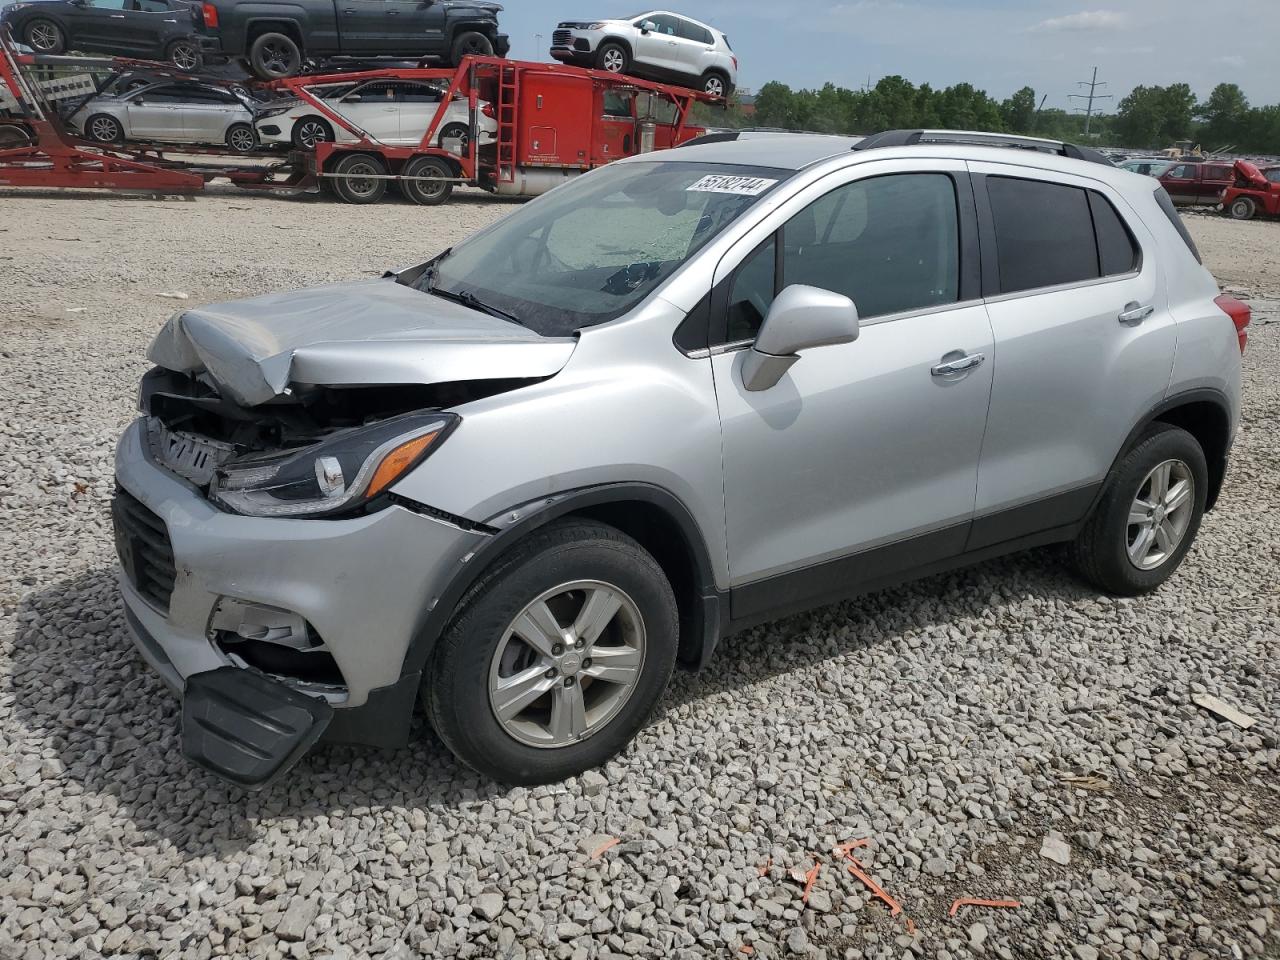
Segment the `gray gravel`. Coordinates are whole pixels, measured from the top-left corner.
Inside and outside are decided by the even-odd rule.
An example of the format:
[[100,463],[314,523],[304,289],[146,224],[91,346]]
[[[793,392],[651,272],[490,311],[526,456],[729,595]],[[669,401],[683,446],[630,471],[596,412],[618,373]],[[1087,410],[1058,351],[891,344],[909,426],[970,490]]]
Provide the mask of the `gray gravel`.
[[[0,402],[7,414],[0,426],[0,959],[127,955],[323,958],[701,956],[808,957],[1235,957],[1280,955],[1280,484],[1280,325],[1257,325],[1246,361],[1247,408],[1226,491],[1179,576],[1155,596],[1136,601],[1102,598],[1070,578],[1051,551],[1005,560],[789,619],[730,640],[704,675],[681,675],[635,746],[600,772],[544,789],[501,789],[459,768],[426,729],[411,749],[384,754],[332,747],[306,759],[285,785],[249,798],[192,768],[179,756],[176,702],[130,650],[115,594],[107,515],[113,438],[129,419],[147,341],[184,293],[194,302],[376,272],[433,253],[510,208],[473,197],[443,208],[353,207],[217,192],[190,202],[0,194]],[[1280,322],[1280,225],[1189,218],[1213,270]],[[854,855],[905,911],[896,917],[830,853],[836,842],[869,838]],[[1190,701],[1207,691],[1259,720],[1249,731],[1227,724]],[[1020,909],[947,908],[956,897],[1016,898]],[[823,864],[805,905],[793,873]]]

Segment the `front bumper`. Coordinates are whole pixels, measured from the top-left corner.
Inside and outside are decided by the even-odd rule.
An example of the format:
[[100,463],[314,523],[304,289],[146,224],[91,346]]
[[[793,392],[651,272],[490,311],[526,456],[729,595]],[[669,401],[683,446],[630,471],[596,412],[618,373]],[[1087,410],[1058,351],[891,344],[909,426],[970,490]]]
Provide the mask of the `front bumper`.
[[121,590],[132,632],[144,657],[175,690],[181,691],[191,676],[229,666],[231,660],[211,639],[211,619],[221,598],[231,598],[290,611],[306,619],[332,656],[345,682],[345,696],[330,696],[337,716],[367,705],[371,698],[382,703],[403,701],[405,653],[431,607],[465,560],[487,537],[395,505],[367,516],[343,520],[264,519],[228,514],[215,509],[198,490],[153,461],[146,443],[144,419],[128,427],[116,448],[116,482],[163,523],[172,547],[173,587],[166,611],[122,575]]

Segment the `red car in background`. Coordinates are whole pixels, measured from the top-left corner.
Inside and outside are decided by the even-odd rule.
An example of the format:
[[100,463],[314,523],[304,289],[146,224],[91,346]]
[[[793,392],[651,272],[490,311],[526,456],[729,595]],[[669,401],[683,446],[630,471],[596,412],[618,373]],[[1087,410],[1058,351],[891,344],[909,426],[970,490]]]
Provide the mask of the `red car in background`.
[[1223,191],[1235,184],[1235,174],[1231,161],[1211,161],[1195,162],[1176,162],[1158,178],[1174,202],[1180,205],[1215,205],[1220,203]]
[[1280,216],[1280,165],[1261,168],[1248,161],[1238,160],[1234,163],[1235,183],[1227,188],[1222,197],[1223,211],[1234,219],[1247,220],[1257,215]]

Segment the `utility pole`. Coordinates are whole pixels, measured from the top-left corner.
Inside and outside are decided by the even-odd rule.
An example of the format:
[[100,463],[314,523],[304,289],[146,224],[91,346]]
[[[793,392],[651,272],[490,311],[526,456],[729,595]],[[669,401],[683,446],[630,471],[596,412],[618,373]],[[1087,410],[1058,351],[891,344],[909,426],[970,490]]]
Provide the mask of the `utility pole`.
[[1107,86],[1106,82],[1097,81],[1098,69],[1095,65],[1091,81],[1079,81],[1076,86],[1089,88],[1088,94],[1075,94],[1069,95],[1069,99],[1078,99],[1087,100],[1085,136],[1089,136],[1091,127],[1091,119],[1094,112],[1094,100],[1112,99],[1112,94],[1097,94],[1097,88]]

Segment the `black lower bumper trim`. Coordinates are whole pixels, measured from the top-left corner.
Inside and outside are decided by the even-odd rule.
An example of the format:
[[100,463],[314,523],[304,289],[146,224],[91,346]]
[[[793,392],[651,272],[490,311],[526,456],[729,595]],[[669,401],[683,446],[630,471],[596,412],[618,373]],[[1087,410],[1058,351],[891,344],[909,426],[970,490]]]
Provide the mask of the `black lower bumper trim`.
[[185,756],[199,766],[232,783],[249,790],[260,790],[291,768],[321,737],[333,717],[334,710],[326,701],[306,695],[265,676],[235,667],[226,667],[190,675],[186,680],[183,700],[182,749]]

